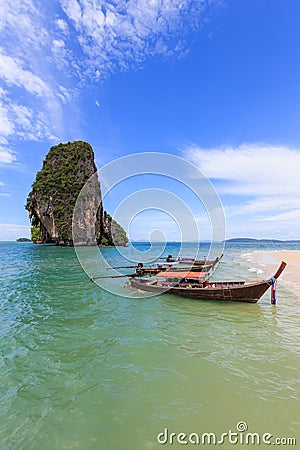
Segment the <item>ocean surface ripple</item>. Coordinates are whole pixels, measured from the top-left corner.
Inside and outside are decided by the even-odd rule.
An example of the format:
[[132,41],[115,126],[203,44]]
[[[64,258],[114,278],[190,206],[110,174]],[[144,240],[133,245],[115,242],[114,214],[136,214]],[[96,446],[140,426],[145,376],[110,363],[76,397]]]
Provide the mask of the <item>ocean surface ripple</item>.
[[[114,295],[91,283],[79,264],[73,249],[20,243],[0,243],[1,279],[0,321],[1,341],[0,373],[1,398],[0,449],[77,449],[138,450],[161,447],[156,442],[156,435],[165,428],[175,432],[212,432],[220,434],[236,427],[237,422],[245,420],[251,432],[268,432],[276,436],[299,437],[299,349],[300,297],[285,286],[278,286],[278,306],[270,306],[270,291],[257,305],[194,301],[169,295],[149,298],[129,298]],[[258,249],[244,245],[231,245],[226,249],[224,259],[214,277],[221,279],[265,278],[271,275],[245,255]],[[124,262],[115,249],[105,249],[114,265]],[[170,244],[166,252],[176,253],[176,244]],[[122,293],[124,279],[114,280]]]

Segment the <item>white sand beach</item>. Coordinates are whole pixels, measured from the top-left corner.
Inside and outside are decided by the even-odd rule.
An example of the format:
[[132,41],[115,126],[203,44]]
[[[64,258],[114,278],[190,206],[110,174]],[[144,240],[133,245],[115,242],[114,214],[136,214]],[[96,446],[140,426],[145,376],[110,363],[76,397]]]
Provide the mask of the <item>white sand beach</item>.
[[300,251],[294,250],[292,251],[272,251],[268,252],[262,251],[257,251],[252,254],[253,259],[256,260],[263,270],[264,274],[269,275],[275,273],[276,269],[279,265],[281,261],[285,261],[287,264],[286,268],[278,281],[279,283],[283,283],[287,288],[295,289],[300,292]]

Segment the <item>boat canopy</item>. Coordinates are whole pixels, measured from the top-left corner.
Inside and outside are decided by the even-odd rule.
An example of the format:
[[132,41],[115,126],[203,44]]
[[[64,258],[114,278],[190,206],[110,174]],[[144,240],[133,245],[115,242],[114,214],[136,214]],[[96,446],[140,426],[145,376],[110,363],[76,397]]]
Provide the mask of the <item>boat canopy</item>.
[[204,279],[206,275],[206,273],[202,272],[194,271],[196,272],[190,271],[181,271],[183,272],[175,271],[174,272],[167,270],[169,271],[163,271],[158,273],[157,276],[158,279],[162,278],[166,278],[189,279]]

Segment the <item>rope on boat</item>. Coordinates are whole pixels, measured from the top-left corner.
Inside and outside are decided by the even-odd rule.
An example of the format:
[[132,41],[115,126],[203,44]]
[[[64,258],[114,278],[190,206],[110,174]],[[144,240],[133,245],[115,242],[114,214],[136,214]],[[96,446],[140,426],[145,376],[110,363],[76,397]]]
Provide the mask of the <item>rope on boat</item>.
[[276,305],[276,290],[277,280],[273,277],[272,277],[268,280],[272,283],[271,294],[271,304]]

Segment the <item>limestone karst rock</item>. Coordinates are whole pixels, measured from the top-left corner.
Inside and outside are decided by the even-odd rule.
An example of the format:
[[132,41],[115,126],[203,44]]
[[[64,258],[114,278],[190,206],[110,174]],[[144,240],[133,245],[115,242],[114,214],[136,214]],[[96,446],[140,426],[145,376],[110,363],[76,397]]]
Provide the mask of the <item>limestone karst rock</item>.
[[[45,158],[42,169],[37,174],[25,206],[29,213],[32,227],[31,232],[32,241],[36,243],[53,243],[59,245],[73,245],[72,225],[73,213],[77,198],[82,188],[90,177],[97,172],[94,160],[94,153],[92,148],[88,143],[80,141],[53,146]],[[126,245],[128,240],[124,230],[103,208],[100,186],[96,173],[94,180],[92,192],[82,200],[82,206],[83,214],[78,229],[80,233],[80,241],[82,245]]]

